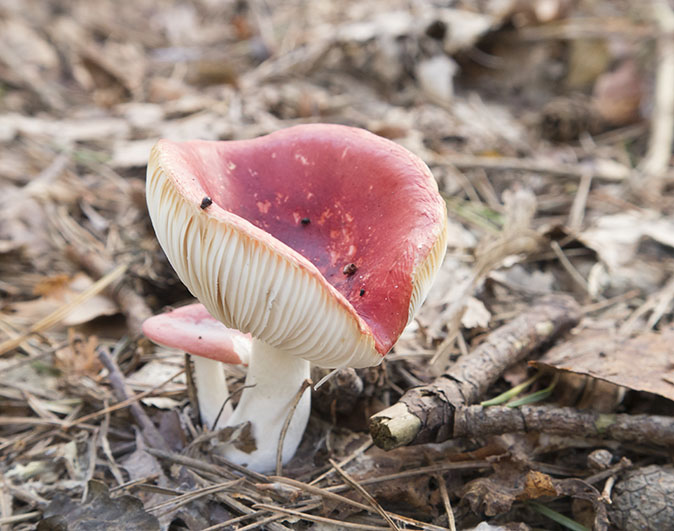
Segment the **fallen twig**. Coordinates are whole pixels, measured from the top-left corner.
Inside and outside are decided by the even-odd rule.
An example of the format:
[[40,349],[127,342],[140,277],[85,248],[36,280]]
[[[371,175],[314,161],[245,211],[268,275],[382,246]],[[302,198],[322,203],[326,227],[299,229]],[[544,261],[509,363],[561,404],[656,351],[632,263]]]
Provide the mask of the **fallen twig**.
[[607,414],[589,411],[579,411],[573,408],[560,408],[545,406],[523,406],[516,408],[507,407],[458,406],[454,412],[453,423],[453,437],[476,437],[515,432],[540,432],[568,436],[581,436],[591,438],[611,439],[622,442],[645,442],[667,446],[674,446],[674,417],[649,415]]
[[[129,410],[140,429],[143,439],[148,446],[168,451],[169,447],[163,437],[154,425],[141,406],[136,400],[129,404]],[[131,393],[128,388],[123,374],[111,356],[106,348],[99,346],[97,352],[99,359],[109,373],[108,377],[114,393],[117,399],[121,402],[127,401]]]
[[295,411],[305,391],[313,385],[313,382],[309,379],[305,379],[293,400],[286,418],[281,430],[277,447],[275,472],[277,476],[282,475],[282,460],[283,446],[287,432]]
[[381,506],[374,497],[363,488],[360,484],[344,471],[341,468],[334,460],[330,459],[329,461],[332,466],[341,477],[347,483],[367,501],[377,513],[379,513],[393,530],[398,531],[400,529],[390,516]]
[[445,441],[453,436],[454,411],[457,406],[476,402],[508,366],[527,357],[534,350],[575,325],[580,320],[581,310],[572,298],[565,296],[551,296],[545,298],[525,313],[491,333],[488,338],[468,355],[461,358],[444,374],[430,384],[408,390],[398,403],[370,417],[370,431],[376,445],[386,450],[405,445]]

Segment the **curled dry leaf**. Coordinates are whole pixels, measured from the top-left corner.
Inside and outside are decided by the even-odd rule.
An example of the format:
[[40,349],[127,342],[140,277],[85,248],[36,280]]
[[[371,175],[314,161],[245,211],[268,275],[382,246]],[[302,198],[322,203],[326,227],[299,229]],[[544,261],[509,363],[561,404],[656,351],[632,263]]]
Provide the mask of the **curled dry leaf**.
[[[41,297],[34,300],[14,303],[10,307],[13,313],[14,320],[21,320],[29,324],[42,318],[70,302],[94,283],[87,275],[78,272],[75,276],[59,275],[44,278],[33,290]],[[88,322],[98,317],[116,314],[119,310],[116,304],[109,298],[101,293],[91,297],[84,302],[71,309],[62,321],[65,326],[72,326]]]
[[553,348],[537,361],[530,362],[537,367],[547,367],[586,375],[634,390],[649,392],[674,400],[674,368],[671,361],[672,344],[674,340],[674,329],[668,328],[661,332],[649,332],[633,338],[615,337],[604,331],[585,330],[573,338]]

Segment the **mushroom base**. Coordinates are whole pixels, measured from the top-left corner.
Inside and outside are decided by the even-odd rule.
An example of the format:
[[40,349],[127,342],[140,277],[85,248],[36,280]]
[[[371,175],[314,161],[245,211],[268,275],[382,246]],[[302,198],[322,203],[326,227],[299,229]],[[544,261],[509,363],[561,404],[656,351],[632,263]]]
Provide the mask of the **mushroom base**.
[[[231,402],[227,402],[229,395],[223,364],[217,361],[200,356],[190,356],[193,363],[200,417],[203,425],[210,430],[218,429],[225,427],[232,412]],[[225,406],[218,419],[218,414],[224,403]],[[216,418],[219,422],[214,426]]]
[[[278,350],[259,340],[253,339],[249,366],[244,388],[239,403],[228,421],[226,426],[233,427],[249,422],[256,449],[249,453],[239,449],[250,445],[248,441],[232,440],[219,447],[222,451],[222,455],[229,460],[259,472],[267,472],[275,470],[277,450],[282,429],[304,380],[310,377],[310,365],[308,361]],[[302,438],[310,413],[310,392],[306,390],[297,404],[284,439],[282,458],[284,464],[293,457]]]

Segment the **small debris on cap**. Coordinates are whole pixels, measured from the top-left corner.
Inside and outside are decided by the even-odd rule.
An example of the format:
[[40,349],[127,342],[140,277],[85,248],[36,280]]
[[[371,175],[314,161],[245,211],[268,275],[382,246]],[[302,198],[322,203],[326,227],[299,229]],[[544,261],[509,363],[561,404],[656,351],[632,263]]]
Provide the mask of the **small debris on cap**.
[[349,276],[351,276],[356,273],[357,269],[358,269],[356,265],[353,263],[348,263],[343,269],[343,274]]
[[211,198],[208,196],[204,196],[201,202],[200,207],[203,210],[210,206],[213,202]]
[[302,225],[306,225],[310,224],[310,218],[306,217],[305,217],[301,219],[301,223]]
[[365,293],[365,289],[363,288],[361,288],[359,293],[359,297],[360,296],[362,297]]

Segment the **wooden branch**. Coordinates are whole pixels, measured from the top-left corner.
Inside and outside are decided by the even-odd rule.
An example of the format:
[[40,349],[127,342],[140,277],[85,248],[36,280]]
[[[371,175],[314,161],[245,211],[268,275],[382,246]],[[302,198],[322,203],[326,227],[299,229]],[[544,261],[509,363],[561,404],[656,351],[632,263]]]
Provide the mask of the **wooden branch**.
[[453,437],[478,437],[516,432],[539,432],[567,436],[579,436],[591,438],[610,439],[621,442],[640,443],[648,443],[666,446],[674,446],[674,417],[649,415],[607,414],[590,411],[579,411],[573,408],[559,408],[547,406],[523,406],[516,408],[502,407],[460,406],[454,411]]
[[376,445],[385,449],[392,449],[403,445],[445,441],[454,435],[454,412],[457,407],[475,403],[510,365],[527,358],[532,352],[574,326],[581,318],[581,309],[571,297],[558,295],[546,297],[528,311],[491,333],[486,341],[461,358],[444,374],[430,384],[408,390],[396,404],[370,417],[370,431]]
[[[129,405],[129,410],[140,429],[144,441],[149,447],[169,451],[170,449],[166,441],[138,402],[134,402]],[[97,353],[99,358],[104,367],[108,370],[109,374],[108,378],[112,387],[114,394],[118,401],[122,402],[128,400],[131,394],[124,377],[116,362],[112,358],[106,348],[102,347],[97,347]]]

